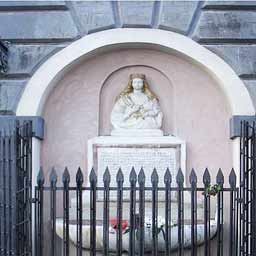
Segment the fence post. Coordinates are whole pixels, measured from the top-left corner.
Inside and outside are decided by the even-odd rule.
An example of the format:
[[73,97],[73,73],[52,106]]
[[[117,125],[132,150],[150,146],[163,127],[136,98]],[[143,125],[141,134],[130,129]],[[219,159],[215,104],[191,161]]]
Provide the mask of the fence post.
[[218,194],[217,195],[217,256],[222,256],[223,254],[223,192],[224,176],[221,169],[219,169],[216,178],[216,183],[220,186],[220,190]]
[[77,205],[77,256],[82,256],[82,192],[83,176],[82,172],[80,167],[79,166],[76,176],[76,185],[77,183],[76,191],[76,195],[77,201],[76,199]]
[[110,173],[108,167],[107,167],[105,171],[103,176],[104,188],[104,203],[103,222],[103,255],[108,256],[109,254],[109,206],[110,190],[109,190],[111,179]]
[[38,195],[38,212],[37,210],[38,216],[37,215],[36,218],[37,233],[36,244],[37,251],[39,256],[42,256],[43,254],[43,244],[44,240],[43,233],[43,211],[44,193],[44,184],[45,180],[43,170],[41,166],[37,177]]
[[124,177],[121,168],[119,168],[116,178],[117,186],[117,255],[120,256],[122,255],[122,220],[123,202],[123,187]]
[[191,172],[189,179],[191,186],[191,256],[196,256],[197,252],[197,177],[194,169],[192,169]]
[[63,187],[63,209],[64,213],[63,226],[63,238],[64,242],[63,253],[64,256],[69,256],[69,191],[70,175],[68,170],[66,166],[62,177]]
[[181,169],[179,168],[176,178],[176,180],[178,187],[178,254],[179,256],[183,255],[184,251],[184,209],[184,188],[183,190],[184,182],[184,176]]
[[91,256],[95,256],[96,254],[96,192],[97,180],[97,176],[95,172],[94,168],[92,168],[89,179],[90,181],[90,246],[90,254]]
[[155,167],[151,176],[152,190],[152,234],[153,242],[152,246],[153,250],[152,254],[153,256],[157,256],[158,252],[158,186],[159,178]]
[[165,190],[165,256],[170,255],[171,251],[171,187],[172,177],[168,167],[167,169],[164,176]]
[[230,193],[230,223],[229,242],[229,255],[231,256],[235,255],[235,239],[236,235],[234,231],[236,230],[235,214],[236,196],[236,175],[234,169],[232,169],[230,174],[229,177],[229,182],[231,190]]
[[56,254],[56,190],[57,176],[56,172],[54,168],[52,168],[52,172],[51,170],[49,181],[50,181],[50,200],[51,210],[50,214],[51,222],[51,256],[55,256]]
[[134,256],[135,254],[135,233],[136,225],[135,227],[136,217],[136,189],[137,175],[133,166],[132,168],[129,179],[130,183],[130,223],[129,242],[129,256]]
[[138,176],[139,190],[139,254],[140,256],[144,256],[145,237],[145,229],[144,225],[145,219],[145,174],[143,168],[141,168],[141,169]]
[[210,173],[209,172],[207,168],[206,167],[203,177],[203,181],[205,190],[204,197],[204,231],[205,249],[205,255],[209,256],[211,255],[210,242],[210,197],[207,193],[207,191],[210,185],[211,181]]

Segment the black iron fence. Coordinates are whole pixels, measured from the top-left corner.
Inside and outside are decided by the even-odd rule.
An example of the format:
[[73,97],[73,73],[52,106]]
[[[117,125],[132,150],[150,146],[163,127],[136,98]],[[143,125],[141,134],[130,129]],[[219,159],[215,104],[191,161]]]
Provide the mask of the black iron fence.
[[[183,174],[181,170],[173,178],[167,169],[163,186],[155,169],[150,178],[141,170],[132,170],[129,179],[129,185],[124,185],[124,175],[120,169],[114,178],[107,169],[103,177],[98,177],[93,169],[89,178],[89,183],[84,182],[82,170],[78,169],[75,184],[71,184],[67,168],[59,181],[54,169],[45,183],[42,169],[39,174],[34,196],[32,192],[32,122],[19,123],[15,122],[9,127],[0,131],[0,255],[34,255],[38,256],[47,255],[79,255],[99,253],[103,255],[120,255],[125,252],[131,255],[143,255],[149,253],[153,255],[231,255],[249,256],[256,255],[256,146],[255,124],[241,122],[240,158],[241,168],[238,183],[233,169],[224,184],[223,172],[219,170],[217,177],[211,180],[209,171],[205,170],[203,177],[203,183],[198,182],[196,173],[193,169],[189,176],[189,184],[185,184]],[[151,179],[151,186],[146,185],[145,179]],[[75,204],[71,205],[71,198],[75,195]],[[46,223],[50,223],[50,230],[45,227]],[[99,185],[99,179],[103,179],[103,185]],[[115,178],[115,186],[110,182]],[[46,217],[48,212],[50,222]]]
[[18,122],[12,122],[0,132],[0,255],[6,256],[9,255],[30,255],[32,246],[31,212],[32,202],[31,186],[32,164],[32,126],[31,122],[25,122],[21,124]]
[[[238,237],[238,218],[239,190],[236,184],[236,175],[234,169],[229,173],[229,186],[224,186],[224,176],[220,169],[215,180],[212,184],[209,172],[206,168],[203,177],[203,186],[197,186],[197,176],[194,170],[191,171],[189,178],[190,187],[184,187],[184,175],[180,169],[174,178],[167,168],[164,178],[164,186],[159,186],[159,178],[155,168],[152,174],[150,187],[145,186],[146,177],[142,168],[137,175],[133,168],[129,177],[130,186],[124,186],[124,176],[120,168],[115,178],[116,186],[110,186],[112,178],[108,169],[104,173],[102,186],[97,185],[98,177],[93,169],[89,175],[89,186],[83,186],[83,173],[79,167],[76,176],[76,186],[70,186],[70,176],[68,170],[64,171],[60,186],[58,182],[56,171],[52,170],[49,177],[49,186],[44,186],[45,180],[42,169],[39,173],[36,190],[36,209],[35,213],[36,227],[35,245],[36,249],[35,255],[41,256],[45,255],[44,247],[49,246],[51,256],[57,255],[57,236],[56,231],[60,227],[56,227],[57,213],[57,207],[59,207],[58,211],[63,218],[61,223],[63,244],[62,253],[58,252],[58,255],[83,255],[84,249],[87,249],[91,256],[97,253],[120,255],[125,251],[130,255],[143,255],[147,253],[160,256],[160,252],[170,256],[176,248],[178,255],[184,255],[185,248],[189,248],[189,255],[238,255],[239,246]],[[50,240],[43,238],[43,219],[45,214],[44,199],[48,193],[50,197],[50,206],[48,210],[50,214]],[[70,195],[73,191],[76,195],[76,219],[70,220]],[[145,219],[146,200],[145,193],[151,193],[150,204],[150,212],[151,224],[147,223]],[[125,199],[124,193],[129,193],[128,207],[129,215],[126,228],[123,216]],[[159,226],[159,217],[160,193],[164,194],[163,206],[164,210],[163,219],[163,224]],[[110,193],[115,194],[115,220],[110,220],[110,203],[113,198]],[[198,193],[203,194],[203,215],[198,219]],[[184,217],[185,204],[191,205],[189,219]],[[229,213],[228,223],[224,224],[224,209],[228,209]],[[57,194],[61,194],[63,199],[62,206],[58,205],[56,200]],[[176,203],[177,215],[174,225],[172,208]],[[84,206],[83,195],[86,191],[90,194],[86,199],[88,204]],[[83,217],[85,211],[91,212],[86,223]],[[203,254],[198,254],[198,248],[199,244],[203,244]],[[228,225],[228,236],[224,237],[224,225]],[[103,211],[102,219],[97,218],[97,211]],[[76,236],[69,230],[75,226]],[[211,217],[211,208],[215,210],[214,218]],[[103,200],[101,208],[97,206],[99,200]],[[70,253],[71,246],[76,250],[75,254]],[[186,192],[189,196],[186,203],[184,197]],[[229,197],[229,203],[224,198],[226,193]],[[98,197],[98,193],[103,193],[103,198]],[[228,247],[224,247],[224,243],[229,243]],[[217,241],[213,245],[212,238]],[[214,248],[217,254],[212,253]]]

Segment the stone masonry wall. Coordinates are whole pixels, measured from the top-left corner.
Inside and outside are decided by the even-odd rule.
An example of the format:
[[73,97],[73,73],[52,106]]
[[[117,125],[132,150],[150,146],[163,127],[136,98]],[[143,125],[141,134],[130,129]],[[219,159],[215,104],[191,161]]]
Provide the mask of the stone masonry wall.
[[188,36],[217,54],[230,64],[246,85],[256,106],[256,1],[130,1],[88,1],[30,1],[24,2],[0,1],[0,40],[9,41],[9,68],[6,75],[0,75],[0,114],[15,114],[17,104],[28,80],[39,66],[49,57],[72,42],[88,34],[103,30],[122,27],[138,27],[155,28],[177,32]]

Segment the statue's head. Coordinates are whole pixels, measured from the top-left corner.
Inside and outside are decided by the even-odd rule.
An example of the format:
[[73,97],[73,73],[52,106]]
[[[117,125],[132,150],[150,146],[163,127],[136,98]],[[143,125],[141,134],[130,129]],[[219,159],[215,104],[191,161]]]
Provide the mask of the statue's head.
[[144,74],[131,74],[130,77],[130,82],[132,86],[133,89],[138,90],[144,90],[144,86],[145,76]]
[[134,89],[138,90],[140,89],[151,99],[157,99],[157,98],[154,94],[149,88],[149,86],[146,80],[146,76],[143,74],[135,73],[137,74],[131,74],[129,77],[129,81],[127,86],[126,87],[120,94],[117,98],[118,99],[126,96],[133,92]]

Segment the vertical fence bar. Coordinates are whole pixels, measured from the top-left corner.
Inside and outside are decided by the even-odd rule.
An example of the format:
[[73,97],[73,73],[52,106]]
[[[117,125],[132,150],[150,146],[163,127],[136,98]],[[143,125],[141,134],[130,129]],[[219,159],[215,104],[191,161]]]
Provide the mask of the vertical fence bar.
[[195,172],[193,168],[192,170],[189,179],[191,186],[191,256],[196,256],[197,254],[197,177]]
[[145,220],[145,174],[143,168],[141,168],[141,169],[138,176],[139,190],[139,256],[144,256],[145,240],[145,228],[144,224]]
[[240,192],[239,190],[240,202],[239,208],[240,216],[240,222],[239,229],[240,227],[239,242],[240,240],[239,247],[240,255],[242,256],[244,253],[244,215],[244,181],[245,161],[245,121],[241,121],[240,130],[241,128],[240,135]]
[[167,169],[164,176],[165,188],[165,255],[168,256],[170,255],[171,251],[171,187],[172,177],[170,172],[168,168]]
[[230,221],[229,240],[229,255],[232,256],[235,254],[235,208],[236,200],[235,202],[236,196],[236,175],[234,169],[232,169],[230,174],[229,177],[229,182],[231,190],[230,193]]
[[51,247],[50,245],[51,250],[50,254],[51,256],[55,256],[56,254],[56,233],[55,235],[56,229],[56,190],[57,176],[56,172],[54,168],[52,168],[49,181],[50,181],[50,203],[51,207],[50,211],[51,227]]
[[178,203],[178,255],[180,256],[184,254],[184,209],[183,211],[184,205],[184,188],[183,190],[184,182],[184,176],[181,169],[179,169],[176,177],[176,181],[178,190],[177,196],[179,197],[177,199]]
[[129,256],[135,256],[135,238],[136,220],[136,189],[137,175],[134,168],[132,168],[129,179],[130,183],[130,223],[129,242]]
[[8,220],[9,218],[8,225],[8,252],[10,256],[13,252],[12,247],[13,234],[12,229],[13,224],[12,223],[13,205],[12,204],[12,168],[11,143],[11,129],[9,126],[8,133],[8,147],[7,145],[8,151],[8,163],[7,161],[8,168],[7,166],[8,174]]
[[2,256],[3,254],[3,244],[4,246],[3,237],[3,211],[4,213],[3,206],[4,208],[3,202],[4,204],[3,199],[4,192],[3,189],[3,162],[4,158],[3,151],[4,139],[3,131],[1,131],[0,134],[0,178],[1,176],[0,181],[0,255]]
[[77,205],[77,244],[77,256],[82,256],[82,192],[83,176],[82,172],[80,167],[79,166],[76,176],[76,182],[77,186],[76,191],[76,195],[77,201],[76,199]]
[[96,195],[97,177],[95,172],[93,168],[91,171],[89,181],[90,179],[90,246],[90,254],[91,256],[95,256],[96,254]]
[[124,177],[121,168],[119,168],[116,178],[117,186],[117,255],[120,256],[122,255],[122,220],[123,202],[123,187]]
[[3,255],[7,255],[7,217],[7,190],[6,192],[7,187],[6,183],[7,183],[6,179],[7,167],[7,155],[6,142],[7,144],[6,137],[6,131],[4,131],[4,135],[3,152]]
[[[11,214],[12,222],[11,226],[12,228],[12,236],[13,234],[12,241],[12,254],[15,255],[17,254],[17,243],[16,224],[16,214],[17,209],[16,196],[17,183],[16,164],[16,127],[14,127],[12,132],[11,133],[11,173],[10,171],[12,178],[11,186],[12,208],[12,216]],[[0,214],[1,216],[1,211]],[[0,150],[1,152],[1,148]]]
[[103,226],[103,254],[104,256],[108,256],[109,254],[109,208],[110,190],[110,186],[111,178],[110,173],[108,167],[107,167],[105,171],[103,176],[104,190],[104,199]]
[[249,163],[249,124],[250,123],[246,122],[245,133],[245,145],[244,158],[245,156],[244,165],[244,188],[243,186],[244,194],[243,206],[244,208],[244,252],[247,256],[249,253],[249,227],[248,223],[249,215],[248,207],[249,191],[249,178],[248,180],[249,175],[248,171]]
[[152,254],[153,256],[157,256],[158,252],[158,186],[159,178],[156,170],[155,167],[151,176],[152,190],[152,236],[153,240],[152,249]]
[[210,230],[209,226],[210,220],[210,209],[209,211],[210,203],[210,197],[208,193],[207,192],[209,188],[211,181],[210,174],[207,168],[206,169],[203,176],[203,181],[205,190],[204,194],[204,238],[205,242],[204,255],[206,256],[210,256],[211,251],[210,246]]
[[64,242],[63,251],[63,256],[69,256],[69,215],[69,190],[70,176],[69,172],[67,168],[65,168],[62,178],[63,186],[63,209],[64,213],[63,224],[63,244]]
[[256,254],[256,138],[255,127],[256,125],[254,121],[253,124],[252,143],[252,194],[252,210],[251,214],[252,218],[251,222],[252,230],[252,234],[251,239],[252,243],[252,250],[251,254],[253,255]]
[[38,244],[37,242],[38,247],[37,252],[38,250],[38,256],[43,256],[43,245],[44,241],[43,230],[43,212],[44,194],[44,184],[45,180],[44,177],[43,170],[44,169],[40,168],[37,178],[38,194],[38,214],[37,218],[38,222],[38,231],[37,238]]
[[220,190],[218,194],[217,195],[217,256],[223,256],[223,192],[224,176],[221,169],[219,169],[216,179],[216,183],[220,186]]

